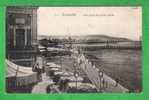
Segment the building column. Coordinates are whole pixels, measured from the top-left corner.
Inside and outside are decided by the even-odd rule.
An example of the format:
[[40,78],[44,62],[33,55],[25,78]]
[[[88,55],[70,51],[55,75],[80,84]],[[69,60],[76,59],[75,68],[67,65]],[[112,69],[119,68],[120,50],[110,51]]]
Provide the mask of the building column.
[[33,26],[32,28],[33,24],[33,11],[32,9],[32,14],[30,15],[31,17],[31,22],[30,29],[31,27],[30,35],[31,33],[30,37],[31,36],[30,40],[31,38],[31,46],[33,43]]
[[13,42],[13,46],[16,47],[16,27],[14,25],[13,30],[13,35],[14,33],[13,39],[14,37]]
[[25,34],[24,32],[25,36],[25,46],[27,46],[27,28],[25,26]]

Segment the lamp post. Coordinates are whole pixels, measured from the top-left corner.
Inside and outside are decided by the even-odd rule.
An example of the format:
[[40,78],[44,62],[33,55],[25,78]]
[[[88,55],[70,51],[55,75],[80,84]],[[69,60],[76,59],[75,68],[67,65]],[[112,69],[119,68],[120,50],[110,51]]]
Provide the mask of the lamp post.
[[62,65],[62,56],[60,56],[60,59],[61,71],[63,70]]
[[103,72],[101,71],[99,71],[99,76],[100,86],[99,87],[101,93],[102,88],[102,84]]
[[73,63],[74,69],[74,76],[76,80],[76,90],[77,88],[77,79],[78,75],[77,70],[77,64],[74,59],[74,65]]
[[74,76],[75,76],[76,80],[76,90],[77,88],[77,83],[78,73],[76,72]]

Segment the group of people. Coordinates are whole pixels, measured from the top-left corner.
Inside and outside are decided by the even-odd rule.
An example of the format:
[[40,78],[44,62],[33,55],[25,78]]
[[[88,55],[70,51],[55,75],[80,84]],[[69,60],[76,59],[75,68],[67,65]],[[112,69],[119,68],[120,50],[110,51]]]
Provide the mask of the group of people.
[[33,72],[37,72],[37,77],[39,81],[42,81],[42,73],[44,72],[44,68],[43,59],[41,56],[39,56],[36,58],[36,62],[33,67],[33,69],[32,67]]

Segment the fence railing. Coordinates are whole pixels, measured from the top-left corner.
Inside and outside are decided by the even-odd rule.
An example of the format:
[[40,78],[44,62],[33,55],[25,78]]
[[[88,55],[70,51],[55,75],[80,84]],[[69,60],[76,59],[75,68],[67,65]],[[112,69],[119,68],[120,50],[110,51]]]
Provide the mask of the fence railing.
[[32,68],[31,67],[29,68],[25,68],[27,67],[20,66],[16,64],[15,64],[12,62],[8,60],[6,60],[7,72],[7,74],[10,74],[5,76],[7,76],[6,80],[7,82],[8,87],[9,86],[13,86],[11,85],[16,86],[22,86],[31,84],[39,82],[38,81],[37,73],[36,72],[32,72]]
[[[80,68],[85,72],[89,79],[92,83],[93,84],[96,86],[97,91],[101,92],[108,91],[124,92],[128,92],[128,89],[125,88],[118,83],[117,82],[108,76],[103,72],[99,69],[86,58],[84,54],[80,52],[81,53],[77,53],[77,51],[73,51],[76,52],[71,56],[75,56],[73,57],[77,60],[77,64],[78,63]],[[116,87],[114,87],[118,84],[120,85]],[[116,90],[111,90],[112,88]]]

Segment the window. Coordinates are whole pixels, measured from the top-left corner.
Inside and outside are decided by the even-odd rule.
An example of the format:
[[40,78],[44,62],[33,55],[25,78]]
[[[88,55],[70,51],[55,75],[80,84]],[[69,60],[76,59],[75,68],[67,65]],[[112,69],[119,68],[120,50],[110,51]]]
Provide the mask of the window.
[[25,24],[25,19],[23,18],[16,18],[15,23],[18,24]]

